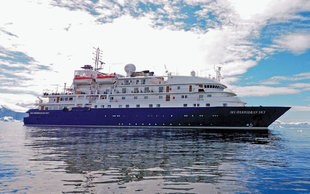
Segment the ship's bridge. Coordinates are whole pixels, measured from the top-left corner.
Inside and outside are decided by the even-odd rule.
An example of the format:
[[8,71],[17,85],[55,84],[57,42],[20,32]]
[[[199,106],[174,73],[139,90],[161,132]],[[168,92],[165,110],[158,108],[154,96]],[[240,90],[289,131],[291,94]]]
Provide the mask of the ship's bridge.
[[226,86],[219,82],[215,80],[207,78],[192,76],[169,76],[167,82],[169,84],[182,84],[186,83],[187,84],[204,84],[212,86],[218,86],[224,89],[224,88],[228,88]]

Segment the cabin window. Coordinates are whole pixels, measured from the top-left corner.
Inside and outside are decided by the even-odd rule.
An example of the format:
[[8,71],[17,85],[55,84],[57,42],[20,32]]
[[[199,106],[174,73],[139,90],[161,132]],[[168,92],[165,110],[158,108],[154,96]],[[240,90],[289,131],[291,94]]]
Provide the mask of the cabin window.
[[139,108],[140,108],[140,104],[137,104],[136,107]]
[[156,107],[160,107],[160,104],[157,104]]
[[101,105],[101,108],[104,108],[104,105]]
[[127,103],[126,108],[129,108],[129,105]]
[[139,93],[139,88],[134,88],[134,93]]
[[124,96],[123,95],[122,100],[125,100],[127,98]]
[[190,85],[189,88],[189,92],[192,92],[192,85]]
[[203,97],[203,95],[199,95],[199,99],[202,99]]
[[134,99],[138,99],[138,97],[136,96],[134,96]]
[[122,105],[119,105],[119,108],[122,108]]
[[180,90],[180,86],[177,86],[177,89]]
[[126,88],[122,88],[122,93],[126,93]]
[[48,110],[48,107],[45,107],[45,110]]
[[187,95],[185,95],[184,98],[187,98]]
[[226,107],[227,105],[227,103],[223,103],[223,106]]
[[144,96],[144,99],[148,99],[148,96]]
[[169,86],[166,86],[166,92],[169,92],[170,88]]
[[149,107],[152,108],[153,106],[153,104],[149,104]]
[[207,103],[206,106],[209,107],[210,105],[210,103]]
[[199,105],[201,104],[197,104],[197,107],[201,106]]
[[183,104],[183,107],[187,107],[187,104]]
[[159,99],[163,99],[163,96],[159,96]]
[[69,101],[72,101],[73,99],[73,97],[71,97],[70,96]]
[[97,108],[97,105],[95,105],[94,108]]
[[68,98],[65,98],[65,101],[68,101]]
[[142,81],[142,84],[145,84],[146,80],[144,78]]
[[63,101],[63,98],[60,98],[60,101]]
[[162,93],[163,91],[163,87],[159,87],[159,92]]
[[108,108],[111,108],[111,105],[108,105]]
[[207,97],[212,97],[212,95],[210,94],[208,94]]
[[182,95],[181,98],[184,98],[184,95]]
[[170,101],[170,95],[166,95],[166,101]]
[[113,100],[114,98],[115,97],[110,97],[110,100]]
[[150,92],[149,87],[145,87],[144,90],[145,93],[149,93]]
[[196,104],[193,104],[194,107],[196,107]]
[[140,83],[139,82],[139,80],[136,80],[136,84]]

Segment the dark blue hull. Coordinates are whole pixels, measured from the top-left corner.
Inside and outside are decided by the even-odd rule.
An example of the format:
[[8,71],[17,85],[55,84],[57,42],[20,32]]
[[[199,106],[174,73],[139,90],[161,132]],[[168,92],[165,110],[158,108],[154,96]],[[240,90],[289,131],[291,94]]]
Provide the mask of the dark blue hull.
[[70,111],[66,110],[44,110],[32,109],[28,111],[29,117],[24,118],[24,125],[30,125],[59,126],[87,126],[91,127],[100,126],[114,126],[139,127],[137,126],[162,127],[210,128],[249,129],[261,129],[266,128],[287,111],[290,107],[186,107],[182,108],[101,108],[92,109],[88,108],[74,108]]

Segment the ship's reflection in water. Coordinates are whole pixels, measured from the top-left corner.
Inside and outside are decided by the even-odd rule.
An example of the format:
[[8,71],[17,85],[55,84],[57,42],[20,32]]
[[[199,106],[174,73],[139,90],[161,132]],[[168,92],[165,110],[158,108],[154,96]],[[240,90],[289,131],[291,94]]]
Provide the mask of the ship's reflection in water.
[[[279,149],[278,138],[268,131],[260,132],[213,132],[202,130],[182,129],[130,129],[74,128],[26,128],[27,145],[36,153],[30,160],[34,162],[49,162],[45,169],[54,173],[65,173],[62,179],[62,192],[121,192],[125,193],[132,192],[150,193],[163,192],[187,192],[194,193],[217,192],[244,192],[248,191],[248,180],[252,178],[248,169],[244,169],[246,165],[277,166],[285,166],[285,160],[281,160],[281,156],[274,153],[269,156],[269,152],[274,152]],[[256,176],[254,171],[252,176]]]

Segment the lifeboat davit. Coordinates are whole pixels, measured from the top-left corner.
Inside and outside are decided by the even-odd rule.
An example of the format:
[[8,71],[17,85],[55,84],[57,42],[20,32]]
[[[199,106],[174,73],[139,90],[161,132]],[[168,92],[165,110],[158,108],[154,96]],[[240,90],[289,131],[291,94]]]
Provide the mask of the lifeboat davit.
[[84,76],[76,75],[74,78],[73,83],[76,84],[91,84],[92,81],[92,77],[90,76]]
[[116,78],[116,74],[102,75],[104,74],[98,74],[96,80],[97,83],[102,84],[110,84],[114,83]]

